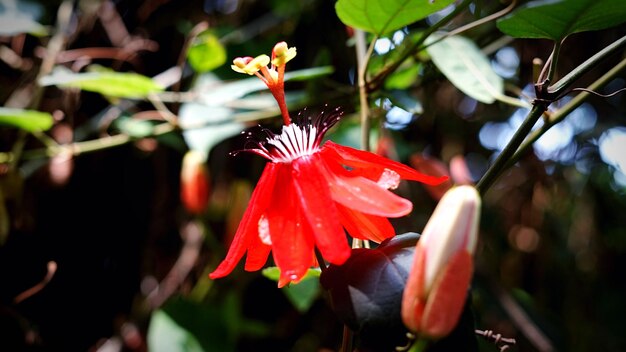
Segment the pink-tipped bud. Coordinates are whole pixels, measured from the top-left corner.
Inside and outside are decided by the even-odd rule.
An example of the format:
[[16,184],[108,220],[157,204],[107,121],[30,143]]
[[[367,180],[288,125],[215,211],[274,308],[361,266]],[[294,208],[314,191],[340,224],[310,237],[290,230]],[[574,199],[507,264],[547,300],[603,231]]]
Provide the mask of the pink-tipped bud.
[[210,194],[209,173],[206,163],[206,158],[201,152],[190,150],[184,155],[181,172],[181,180],[180,191],[181,201],[186,210],[193,214],[201,214],[207,208]]
[[464,306],[473,272],[473,255],[476,247],[481,201],[480,196],[473,186],[457,186],[447,191],[441,199],[429,220],[416,247],[413,265],[403,294],[402,307],[402,317],[404,324],[412,331],[436,339],[443,337],[449,334],[457,324]]

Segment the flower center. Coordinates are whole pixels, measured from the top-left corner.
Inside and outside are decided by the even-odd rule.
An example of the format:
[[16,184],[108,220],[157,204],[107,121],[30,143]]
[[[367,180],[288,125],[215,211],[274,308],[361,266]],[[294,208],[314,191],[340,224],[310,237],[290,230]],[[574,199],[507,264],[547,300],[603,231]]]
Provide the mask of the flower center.
[[246,134],[250,142],[255,143],[255,148],[246,149],[246,150],[262,156],[276,163],[289,163],[303,156],[311,155],[317,152],[326,132],[341,118],[342,114],[339,109],[335,109],[331,114],[322,113],[318,116],[314,118],[302,116],[302,112],[298,114],[297,119],[291,124],[282,126],[282,130],[280,134],[276,134],[265,128],[261,130],[266,134],[265,140],[253,140],[251,131]]

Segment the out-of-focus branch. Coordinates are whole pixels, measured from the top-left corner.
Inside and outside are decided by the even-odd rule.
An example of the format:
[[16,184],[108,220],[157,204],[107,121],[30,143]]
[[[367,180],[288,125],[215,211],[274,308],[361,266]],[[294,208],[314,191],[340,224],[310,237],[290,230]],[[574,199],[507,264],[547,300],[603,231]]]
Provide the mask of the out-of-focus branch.
[[191,221],[182,228],[181,233],[184,243],[181,251],[179,257],[172,267],[170,271],[157,287],[147,298],[149,306],[153,309],[160,307],[178,288],[184,281],[197,262],[202,245],[204,236],[202,227],[200,223]]
[[53,261],[47,262],[47,272],[43,280],[38,283],[32,287],[24,291],[16,296],[13,301],[16,304],[18,304],[41,291],[52,279],[57,269],[57,263]]
[[552,343],[548,338],[534,323],[528,316],[526,313],[511,296],[511,295],[502,288],[494,283],[493,290],[502,307],[512,321],[531,343],[539,352],[551,352],[555,350]]

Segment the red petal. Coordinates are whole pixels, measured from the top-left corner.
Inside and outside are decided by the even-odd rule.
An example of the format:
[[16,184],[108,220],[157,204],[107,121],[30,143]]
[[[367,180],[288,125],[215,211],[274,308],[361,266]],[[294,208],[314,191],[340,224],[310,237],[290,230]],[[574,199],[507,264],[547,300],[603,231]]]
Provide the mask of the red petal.
[[434,338],[440,338],[449,334],[457,324],[463,309],[466,299],[473,271],[473,260],[471,255],[463,249],[453,256],[445,268],[436,279],[430,292],[427,303],[425,307],[422,325],[423,333]]
[[379,186],[376,182],[370,180],[362,177],[354,176],[342,166],[330,158],[323,163],[320,164],[326,167],[321,167],[320,170],[329,184],[332,198],[337,202],[349,208],[363,213],[368,214],[386,217],[399,217],[408,214],[412,209],[412,203]]
[[412,180],[431,185],[436,185],[448,180],[447,176],[436,177],[423,174],[403,164],[369,152],[355,149],[337,144],[331,141],[327,141],[320,152],[324,153],[328,150],[333,150],[339,155],[342,164],[353,168],[374,169],[380,170],[380,174],[384,168],[392,170],[399,174],[402,179]]
[[265,264],[272,247],[262,242],[259,237],[257,232],[257,236],[252,236],[251,240],[249,244],[244,269],[247,271],[256,271],[261,269]]
[[339,219],[339,214],[332,200],[328,184],[320,170],[323,163],[319,155],[315,154],[309,157],[302,157],[293,162],[294,168],[294,185],[299,197],[302,209],[314,236],[316,245],[320,249],[322,256],[333,264],[340,265],[344,263],[350,255],[350,248],[344,231]]
[[277,176],[275,189],[272,195],[272,206],[267,210],[266,214],[269,225],[269,231],[272,243],[272,251],[275,262],[280,269],[279,287],[291,281],[297,281],[305,275],[312,262],[314,246],[314,240],[306,220],[303,215],[302,210],[294,184],[292,164],[281,163]]
[[[410,163],[415,169],[432,175],[449,176],[448,170],[445,164],[437,159],[431,158],[418,154],[413,154],[410,158]],[[425,186],[425,188],[435,200],[439,200],[445,193],[448,190],[453,186],[453,181],[449,179],[439,185],[429,186]]]
[[259,181],[252,195],[247,209],[243,216],[225,259],[221,263],[209,276],[213,279],[228,275],[235,267],[251,244],[258,236],[258,223],[261,216],[265,211],[269,205],[271,200],[271,195],[273,191],[277,176],[277,164],[272,163],[268,163],[265,168]]
[[336,204],[339,211],[341,222],[351,236],[360,239],[373,241],[379,243],[386,239],[395,236],[395,231],[388,219],[384,217],[376,216],[362,213],[348,208],[340,204]]
[[425,253],[422,246],[416,245],[413,263],[403,294],[401,309],[401,314],[403,322],[407,328],[413,332],[420,332],[422,319],[426,302],[423,290],[425,274]]

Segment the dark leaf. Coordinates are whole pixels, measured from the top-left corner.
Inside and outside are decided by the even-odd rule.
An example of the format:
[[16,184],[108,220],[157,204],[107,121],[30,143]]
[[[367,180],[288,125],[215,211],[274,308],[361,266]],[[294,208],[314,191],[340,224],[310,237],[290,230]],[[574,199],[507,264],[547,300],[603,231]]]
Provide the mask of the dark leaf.
[[376,249],[354,249],[350,258],[341,266],[330,265],[327,270],[323,271],[320,278],[322,286],[329,291],[332,306],[339,319],[360,335],[361,343],[369,348],[385,348],[397,346],[404,343],[404,336],[406,329],[402,323],[400,313],[402,294],[413,260],[414,247],[419,237],[418,233],[406,233],[394,237],[381,243]]

